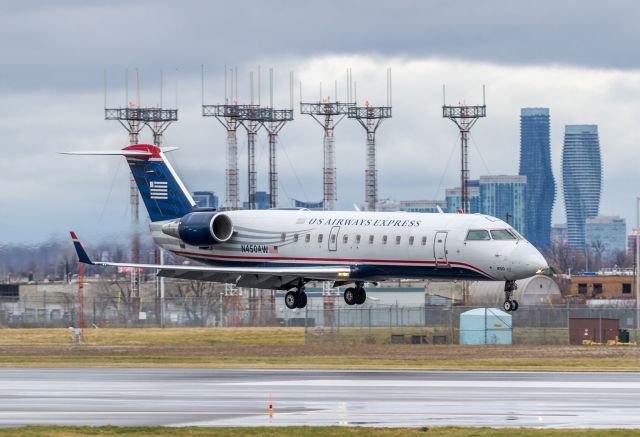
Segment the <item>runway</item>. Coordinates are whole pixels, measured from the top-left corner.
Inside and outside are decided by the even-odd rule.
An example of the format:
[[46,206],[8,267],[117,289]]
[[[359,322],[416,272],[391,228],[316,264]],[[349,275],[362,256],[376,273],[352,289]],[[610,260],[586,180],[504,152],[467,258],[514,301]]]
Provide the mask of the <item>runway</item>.
[[[69,425],[161,425],[174,426],[263,425],[272,426],[295,425],[353,425],[395,427],[402,426],[442,426],[447,425],[509,427],[639,427],[640,373],[568,373],[369,371],[204,369],[22,369],[0,369],[0,426],[52,424]],[[269,394],[273,397],[273,418],[268,417]]]

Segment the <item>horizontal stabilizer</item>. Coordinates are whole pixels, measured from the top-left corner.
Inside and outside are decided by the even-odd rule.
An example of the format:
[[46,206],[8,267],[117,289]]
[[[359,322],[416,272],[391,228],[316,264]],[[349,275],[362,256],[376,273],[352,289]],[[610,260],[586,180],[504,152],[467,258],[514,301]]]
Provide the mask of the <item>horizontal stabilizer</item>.
[[125,267],[161,270],[162,276],[171,277],[180,277],[180,272],[191,272],[193,279],[206,280],[206,277],[212,274],[251,275],[259,275],[297,278],[302,277],[323,280],[341,280],[348,279],[351,274],[351,266],[317,266],[311,267],[307,266],[295,267],[243,267],[176,265],[146,264],[121,263],[107,262],[92,262],[88,255],[74,232],[70,233],[80,262],[91,265]]

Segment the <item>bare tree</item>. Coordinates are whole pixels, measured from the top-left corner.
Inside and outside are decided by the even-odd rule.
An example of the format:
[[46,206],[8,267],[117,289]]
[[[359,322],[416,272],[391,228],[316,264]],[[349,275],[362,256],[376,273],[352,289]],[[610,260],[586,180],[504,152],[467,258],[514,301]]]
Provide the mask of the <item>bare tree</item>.
[[190,325],[203,326],[209,324],[211,319],[217,312],[220,308],[222,295],[222,290],[217,290],[214,283],[201,281],[187,281],[189,282],[177,284],[176,291],[178,300]]

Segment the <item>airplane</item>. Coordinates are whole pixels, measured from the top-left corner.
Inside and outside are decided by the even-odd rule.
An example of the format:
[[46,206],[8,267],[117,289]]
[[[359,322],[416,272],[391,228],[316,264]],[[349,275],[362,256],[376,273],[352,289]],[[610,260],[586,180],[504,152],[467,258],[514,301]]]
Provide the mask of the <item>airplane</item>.
[[137,144],[110,151],[60,152],[75,155],[120,155],[126,158],[150,218],[150,231],[155,244],[172,253],[201,263],[197,265],[168,265],[123,263],[92,261],[73,231],[71,235],[80,262],[91,265],[154,269],[160,277],[229,283],[244,287],[286,291],[284,302],[289,309],[304,308],[308,302],[304,285],[310,281],[330,281],[334,287],[349,285],[344,291],[344,301],[349,305],[362,305],[366,300],[365,284],[400,278],[442,280],[505,281],[504,311],[518,310],[518,302],[513,299],[516,281],[546,272],[550,268],[541,253],[505,221],[487,215],[472,214],[347,211],[313,211],[302,208],[278,208],[266,210],[219,210],[199,208],[164,154],[176,148],[162,148],[148,144]]

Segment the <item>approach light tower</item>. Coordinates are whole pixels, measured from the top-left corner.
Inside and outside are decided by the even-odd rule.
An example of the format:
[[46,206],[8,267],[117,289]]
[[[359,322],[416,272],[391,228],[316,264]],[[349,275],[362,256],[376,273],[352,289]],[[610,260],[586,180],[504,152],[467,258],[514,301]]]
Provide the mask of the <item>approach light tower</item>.
[[364,106],[359,107],[354,105],[348,109],[348,117],[356,119],[366,131],[367,135],[367,147],[365,177],[365,207],[367,211],[376,211],[378,200],[378,190],[376,160],[376,149],[375,134],[377,129],[384,119],[392,117],[391,73],[391,69],[387,68],[387,106],[374,107],[369,105],[367,100]]
[[[130,107],[122,108],[105,108],[105,120],[117,120],[125,129],[128,133],[130,145],[139,144],[139,134],[145,124],[142,113],[143,109],[139,108],[137,103],[128,103]],[[139,223],[139,196],[136,182],[132,174],[130,174],[130,182],[129,199],[131,215],[131,258],[133,263],[140,263],[140,246]],[[132,269],[131,274],[131,293],[133,297],[139,297],[140,275],[138,269]]]
[[315,103],[300,103],[300,112],[311,116],[324,130],[324,142],[323,153],[324,157],[323,176],[323,210],[334,210],[337,197],[337,185],[335,155],[334,129],[344,118],[348,114],[349,108],[356,105],[352,103],[345,103],[337,101],[331,102],[327,99],[326,101]]
[[460,209],[465,213],[470,212],[470,207],[468,195],[469,176],[468,159],[468,136],[471,129],[479,118],[486,117],[485,90],[483,85],[483,104],[480,106],[470,106],[466,105],[450,106],[446,105],[445,100],[445,90],[443,85],[443,118],[448,118],[456,124],[460,131],[461,151],[461,196]]
[[239,185],[238,153],[237,140],[237,131],[239,123],[238,116],[238,106],[236,97],[231,99],[231,104],[229,104],[229,91],[232,96],[237,94],[236,87],[234,87],[234,70],[231,70],[230,90],[227,72],[229,71],[225,65],[225,104],[217,105],[204,105],[204,67],[202,67],[202,113],[203,117],[215,117],[227,131],[227,143],[226,157],[227,163],[225,189],[225,204],[227,209],[236,210],[240,208]]
[[260,109],[261,116],[260,120],[268,134],[269,150],[269,204],[270,208],[277,208],[277,203],[278,179],[277,168],[276,149],[278,134],[287,122],[293,120],[293,72],[290,72],[290,109],[273,109],[273,69],[269,68],[270,94],[269,107]]
[[247,133],[248,176],[248,209],[256,209],[257,174],[255,164],[255,147],[257,134],[261,126],[262,114],[259,105],[249,104],[247,105],[236,105],[238,123],[244,127]]

